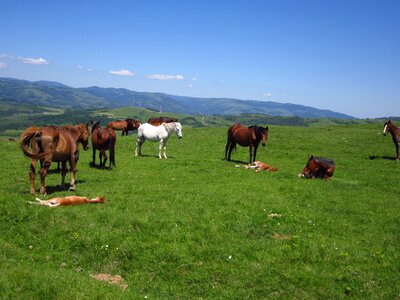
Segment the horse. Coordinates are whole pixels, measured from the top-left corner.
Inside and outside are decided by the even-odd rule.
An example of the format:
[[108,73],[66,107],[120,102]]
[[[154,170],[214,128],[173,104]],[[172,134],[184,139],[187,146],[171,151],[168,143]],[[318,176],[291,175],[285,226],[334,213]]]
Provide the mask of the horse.
[[396,159],[398,162],[400,159],[400,127],[398,127],[389,120],[390,121],[385,122],[384,125],[383,135],[386,136],[388,132],[390,132],[392,136],[393,143],[395,144],[397,156]]
[[[40,160],[42,165],[40,173],[41,182],[40,193],[46,194],[45,178],[52,162],[62,162],[62,175],[61,188],[65,189],[65,176],[67,172],[66,163],[68,161],[71,167],[70,191],[75,191],[75,185],[76,165],[79,154],[79,148],[78,144],[81,143],[84,150],[88,150],[88,142],[89,136],[87,124],[78,124],[80,125],[59,127],[55,126],[30,127],[23,132],[20,137],[20,146],[25,156],[31,158],[30,171],[30,190],[31,194],[35,194],[34,182],[36,174],[36,168],[37,160]],[[31,152],[28,151],[31,146]]]
[[268,126],[265,128],[257,126],[244,127],[240,124],[233,124],[228,130],[227,134],[228,136],[227,142],[225,150],[225,160],[231,161],[231,153],[234,148],[236,148],[236,143],[244,147],[249,147],[249,162],[251,163],[256,160],[256,154],[260,141],[264,147],[268,138],[268,133],[269,129]]
[[335,164],[333,160],[328,158],[319,157],[315,157],[311,155],[308,160],[306,165],[303,170],[297,177],[312,178],[330,179],[333,175],[335,167]]
[[154,126],[158,126],[162,124],[162,123],[166,123],[177,122],[177,120],[176,118],[164,117],[152,117],[148,119],[147,123],[148,123]]
[[182,125],[178,122],[174,122],[170,123],[162,123],[162,125],[154,126],[148,123],[145,123],[139,126],[138,131],[138,136],[136,144],[135,152],[135,156],[141,156],[141,148],[145,140],[155,141],[159,141],[159,158],[162,159],[162,150],[164,150],[164,158],[167,159],[166,150],[166,144],[171,134],[174,133],[180,138],[183,136],[182,131]]
[[137,130],[137,129],[140,125],[141,124],[139,120],[131,119],[126,119],[124,120],[120,120],[109,122],[107,125],[107,127],[112,129],[115,130],[121,130],[121,136],[122,136],[126,135],[127,137],[129,131]]
[[[91,121],[92,127],[91,136],[93,152],[92,161],[92,166],[95,166],[95,158],[96,150],[100,150],[99,151],[100,168],[103,169],[105,167],[108,157],[105,150],[109,150],[110,159],[109,162],[109,169],[111,169],[111,164],[115,166],[115,153],[116,135],[113,129],[109,128],[101,128],[100,121],[95,122]],[[102,160],[104,157],[104,161]]]
[[80,204],[93,203],[104,203],[106,198],[102,197],[97,197],[92,199],[86,198],[88,197],[76,196],[68,196],[66,197],[57,197],[47,200],[42,200],[38,198],[34,199],[38,202],[34,202],[28,201],[28,203],[42,205],[52,207],[63,206],[67,206]]

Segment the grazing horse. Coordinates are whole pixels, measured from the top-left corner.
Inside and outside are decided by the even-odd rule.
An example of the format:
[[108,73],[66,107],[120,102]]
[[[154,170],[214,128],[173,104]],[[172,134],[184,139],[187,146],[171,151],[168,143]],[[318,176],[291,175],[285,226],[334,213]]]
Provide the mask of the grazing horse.
[[166,123],[177,122],[177,120],[176,118],[164,117],[152,117],[148,119],[147,123],[148,123],[154,126],[158,126],[162,124],[162,123]]
[[386,136],[388,132],[390,132],[392,136],[392,139],[395,145],[396,149],[397,156],[396,159],[398,162],[400,159],[400,127],[398,127],[395,125],[389,120],[389,121],[384,123],[384,127],[383,134],[384,135]]
[[308,160],[306,165],[303,170],[298,176],[301,177],[309,178],[313,178],[330,179],[333,175],[335,167],[335,162],[331,159],[320,157],[315,157],[311,155]]
[[91,136],[93,152],[92,162],[92,166],[95,166],[95,158],[96,150],[100,150],[99,151],[100,168],[103,169],[105,167],[108,157],[105,150],[109,150],[110,159],[109,162],[109,169],[111,169],[111,164],[115,165],[115,153],[116,135],[113,129],[109,128],[101,128],[100,121],[96,122],[91,121],[92,127]]
[[234,148],[236,148],[236,144],[238,144],[245,147],[249,147],[249,153],[250,157],[249,162],[251,163],[256,160],[256,154],[260,141],[264,147],[268,138],[268,125],[266,128],[255,126],[245,127],[239,124],[233,124],[228,131],[228,137],[225,152],[225,157],[229,162],[231,159],[231,153]]
[[137,130],[137,129],[141,124],[139,120],[131,119],[127,119],[125,120],[120,120],[109,122],[107,125],[107,127],[112,129],[115,130],[120,130],[122,131],[121,136],[122,136],[126,135],[127,137],[129,131]]
[[141,124],[138,129],[138,136],[136,144],[135,152],[135,156],[141,156],[141,148],[145,140],[155,141],[159,141],[159,158],[162,159],[162,150],[164,150],[164,158],[167,159],[166,150],[166,144],[169,138],[172,133],[176,133],[179,138],[182,138],[182,125],[178,122],[173,122],[171,123],[164,123],[158,126],[154,126],[148,123]]
[[[20,137],[20,145],[24,154],[31,159],[30,172],[30,193],[35,194],[34,182],[36,174],[36,168],[37,160],[41,160],[42,165],[40,173],[41,182],[40,193],[46,194],[45,178],[52,162],[62,162],[62,175],[61,188],[64,189],[65,185],[65,176],[67,172],[66,163],[68,161],[71,167],[71,171],[70,190],[75,191],[75,186],[76,164],[79,154],[78,142],[83,145],[84,150],[88,150],[88,125],[80,124],[81,125],[60,127],[52,126],[45,126],[40,128],[36,127],[30,127],[23,132]],[[32,152],[29,152],[29,147],[31,147]]]

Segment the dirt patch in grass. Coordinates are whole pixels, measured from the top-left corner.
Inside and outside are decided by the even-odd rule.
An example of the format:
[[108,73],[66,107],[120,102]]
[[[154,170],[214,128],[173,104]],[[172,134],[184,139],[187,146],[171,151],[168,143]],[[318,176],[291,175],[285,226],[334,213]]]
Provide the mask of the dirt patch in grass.
[[90,276],[100,281],[104,281],[110,284],[114,284],[117,285],[123,289],[126,289],[128,286],[128,284],[126,284],[124,279],[119,275],[113,275],[101,273],[99,274],[91,274]]
[[273,233],[272,236],[273,239],[280,240],[291,240],[292,238],[292,236],[284,234]]

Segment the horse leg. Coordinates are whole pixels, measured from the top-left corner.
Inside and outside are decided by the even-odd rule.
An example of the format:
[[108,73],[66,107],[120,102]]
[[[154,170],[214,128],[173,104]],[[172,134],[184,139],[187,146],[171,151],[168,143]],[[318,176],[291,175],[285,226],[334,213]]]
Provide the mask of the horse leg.
[[[225,158],[223,159],[227,160],[228,151],[231,144],[229,138],[226,144],[225,151]],[[229,158],[228,160],[230,160]]]
[[258,147],[259,146],[254,146],[254,150],[253,154],[254,152],[253,158],[253,162],[256,161],[256,155]]
[[75,191],[76,189],[75,185],[76,167],[76,158],[73,154],[70,160],[71,171],[70,186],[69,190],[71,191]]
[[34,184],[36,173],[36,168],[37,160],[31,160],[29,175],[30,179],[30,192],[31,194],[35,194],[35,188]]
[[159,159],[162,159],[162,153],[163,143],[163,139],[161,139],[159,145]]
[[92,163],[93,168],[95,165],[95,159],[96,149],[93,147],[92,146],[93,150]]
[[227,160],[230,161],[231,159],[231,154],[233,150],[236,146],[236,143],[232,142],[231,144],[230,142],[229,153],[228,151],[228,156]]
[[48,169],[50,168],[51,162],[52,161],[47,161],[45,160],[43,164],[43,166],[40,172],[40,173],[41,182],[40,193],[44,194],[48,194],[46,193],[45,182],[45,178],[47,174]]
[[141,156],[141,147],[143,143],[141,139],[142,138],[138,138],[136,142],[135,153],[136,158],[137,156]]
[[105,167],[107,159],[108,159],[108,157],[106,153],[106,151],[107,150],[103,149],[100,151],[102,156],[104,159],[102,164],[101,165],[102,170],[104,167]]
[[166,148],[166,140],[163,144],[164,156],[165,159],[167,159]]
[[396,148],[397,156],[396,160],[399,161],[400,159],[400,141],[396,143]]
[[251,144],[249,147],[249,151],[250,161],[249,162],[251,163],[255,160],[251,159],[253,158],[253,147]]
[[62,164],[61,169],[61,174],[62,178],[61,183],[61,190],[65,190],[65,178],[67,171],[67,165],[66,161],[62,161],[61,164]]

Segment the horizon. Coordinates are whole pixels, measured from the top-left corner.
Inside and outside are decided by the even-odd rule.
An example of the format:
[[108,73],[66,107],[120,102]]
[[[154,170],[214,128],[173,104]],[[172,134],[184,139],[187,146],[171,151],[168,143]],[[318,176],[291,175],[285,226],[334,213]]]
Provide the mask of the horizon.
[[152,92],[199,98],[221,98],[275,102],[307,106],[336,112],[359,118],[379,118],[400,115],[399,95],[400,91],[400,42],[398,38],[400,2],[393,0],[383,1],[337,1],[330,3],[315,1],[253,1],[245,3],[232,3],[227,1],[171,2],[134,3],[123,1],[109,3],[85,2],[51,3],[41,0],[30,3],[17,0],[3,4],[4,17],[0,19],[2,42],[0,49],[0,76],[31,81],[50,81],[62,83],[75,88],[95,86],[106,88],[123,88],[133,91]]

